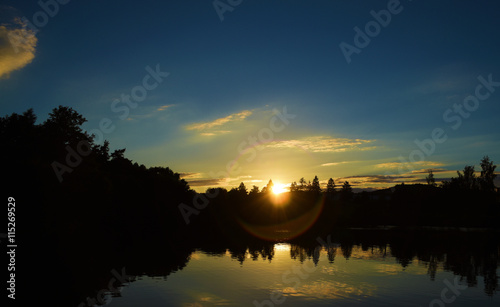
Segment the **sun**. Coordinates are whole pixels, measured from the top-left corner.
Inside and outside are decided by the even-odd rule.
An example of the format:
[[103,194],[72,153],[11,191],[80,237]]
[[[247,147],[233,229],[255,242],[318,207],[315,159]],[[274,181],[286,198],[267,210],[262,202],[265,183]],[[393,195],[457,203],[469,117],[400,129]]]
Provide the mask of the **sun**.
[[279,195],[280,194],[288,191],[288,187],[285,184],[275,183],[272,191],[275,195]]

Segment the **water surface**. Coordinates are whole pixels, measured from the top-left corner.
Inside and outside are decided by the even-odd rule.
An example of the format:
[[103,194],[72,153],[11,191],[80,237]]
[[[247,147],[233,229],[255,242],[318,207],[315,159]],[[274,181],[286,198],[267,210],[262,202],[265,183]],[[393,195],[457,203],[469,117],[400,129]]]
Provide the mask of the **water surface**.
[[419,236],[405,234],[378,240],[376,235],[351,236],[347,238],[321,238],[304,243],[269,243],[212,248],[208,247],[198,248],[189,254],[185,267],[162,276],[153,273],[138,275],[135,281],[122,288],[121,297],[112,298],[109,307],[141,306],[341,306],[498,306],[500,302],[498,295],[498,245],[493,241],[484,239],[484,235],[447,234]]

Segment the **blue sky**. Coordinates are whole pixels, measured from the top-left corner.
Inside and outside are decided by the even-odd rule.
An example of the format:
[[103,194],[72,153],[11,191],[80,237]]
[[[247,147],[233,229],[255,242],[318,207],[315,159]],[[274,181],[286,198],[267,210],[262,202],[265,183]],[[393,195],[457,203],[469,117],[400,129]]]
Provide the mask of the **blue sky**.
[[[500,158],[498,116],[500,109],[500,69],[499,53],[500,4],[495,1],[248,1],[55,1],[43,1],[50,12],[45,12],[37,1],[3,1],[0,7],[0,106],[1,116],[33,107],[41,122],[58,105],[70,106],[88,118],[85,129],[92,132],[104,118],[111,121],[112,131],[103,134],[114,148],[127,148],[126,157],[149,166],[168,166],[184,175],[194,189],[202,191],[208,186],[265,185],[269,179],[284,184],[317,175],[323,184],[332,176],[338,183],[347,180],[357,188],[379,188],[399,182],[420,182],[430,167],[438,178],[448,178],[468,164],[476,164],[486,154],[496,163]],[[148,68],[167,74],[153,89],[140,91]],[[422,149],[414,142],[432,139],[433,129],[442,129],[447,140]],[[479,94],[486,98],[468,106],[467,118],[457,112],[469,95],[475,96],[480,84]],[[356,28],[373,33],[367,46],[356,45]],[[135,106],[124,112],[126,96],[145,94]],[[349,64],[340,47],[341,42],[359,50],[351,55]],[[276,111],[285,111],[290,115],[288,122],[276,121]],[[385,27],[375,20],[374,14],[386,21]],[[489,88],[479,81],[480,76],[491,83]],[[253,136],[260,145],[249,148]],[[23,37],[22,43],[13,41],[13,37]],[[147,79],[153,85],[155,78]]]

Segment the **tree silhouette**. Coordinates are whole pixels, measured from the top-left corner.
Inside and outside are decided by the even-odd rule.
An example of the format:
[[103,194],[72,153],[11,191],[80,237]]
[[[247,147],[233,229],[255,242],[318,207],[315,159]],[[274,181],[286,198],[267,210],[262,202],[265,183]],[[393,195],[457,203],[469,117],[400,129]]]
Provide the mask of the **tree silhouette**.
[[245,195],[246,197],[247,193],[247,189],[244,183],[242,182],[241,182],[238,188],[238,192],[242,195]]
[[250,189],[249,195],[255,195],[259,193],[259,187],[255,185],[254,184],[251,190]]
[[352,198],[353,193],[352,188],[348,181],[345,181],[342,187],[340,192],[341,194],[341,198],[344,200],[348,200]]
[[481,173],[479,179],[478,179],[481,190],[488,192],[492,192],[495,190],[494,179],[496,178],[495,171],[496,167],[497,166],[493,165],[493,161],[490,160],[488,156],[484,156],[480,163],[481,167]]
[[309,185],[309,190],[310,192],[318,194],[321,193],[321,189],[318,177],[316,176],[315,176],[310,186]]
[[298,187],[300,191],[305,191],[306,187],[306,181],[304,177],[302,177],[302,179],[301,177],[299,181],[299,185]]
[[265,186],[265,191],[269,193],[273,192],[274,184],[271,179],[270,179],[266,187]]
[[427,184],[432,186],[436,186],[436,184],[434,176],[432,169],[429,169],[428,172],[428,176],[426,178]]
[[326,192],[329,194],[331,194],[335,193],[335,184],[333,179],[331,178],[328,180]]
[[57,141],[57,143],[67,145],[76,145],[81,141],[91,142],[93,138],[85,132],[81,127],[87,120],[80,114],[70,107],[59,106],[58,108],[54,108],[50,114],[49,112],[49,118],[43,123],[42,127],[46,130],[46,134],[50,135],[53,140]]
[[465,167],[462,174],[458,171],[457,170],[458,178],[458,183],[460,187],[461,188],[465,190],[472,190],[476,188],[477,186],[477,179],[475,175],[475,173],[474,166],[465,166]]
[[271,193],[273,190],[274,185],[271,179],[270,179],[267,185],[262,188],[261,193]]

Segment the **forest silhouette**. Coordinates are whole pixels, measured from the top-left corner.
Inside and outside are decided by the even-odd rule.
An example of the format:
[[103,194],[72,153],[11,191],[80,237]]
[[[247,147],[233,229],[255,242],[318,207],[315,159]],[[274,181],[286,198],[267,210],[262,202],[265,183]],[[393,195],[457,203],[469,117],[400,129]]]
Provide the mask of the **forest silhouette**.
[[[52,111],[43,123],[37,124],[37,117],[32,109],[0,118],[0,143],[2,147],[2,173],[7,179],[3,191],[16,198],[16,214],[19,218],[18,237],[23,244],[25,269],[33,276],[43,276],[57,288],[57,292],[76,305],[94,295],[109,278],[109,270],[126,264],[130,275],[166,276],[186,265],[189,254],[197,248],[215,254],[227,249],[238,259],[248,251],[257,258],[272,259],[272,243],[278,241],[293,242],[308,255],[308,242],[313,245],[314,237],[355,227],[372,228],[388,225],[398,227],[409,237],[414,237],[414,230],[425,226],[499,228],[500,211],[499,194],[494,184],[496,166],[485,156],[481,161],[481,173],[476,177],[473,166],[467,166],[457,177],[438,185],[431,170],[427,178],[428,184],[402,185],[373,192],[354,193],[348,181],[337,188],[332,178],[322,190],[317,177],[307,184],[304,178],[290,184],[290,193],[272,194],[272,181],[260,191],[255,185],[249,192],[243,183],[229,191],[223,188],[210,188],[204,193],[196,193],[180,175],[167,167],[147,167],[125,158],[125,149],[110,151],[109,142],[95,144],[95,137],[82,129],[86,119],[70,107],[59,106]],[[426,259],[431,267],[437,261],[443,261],[443,251],[427,242],[432,236],[415,240],[408,246],[398,248],[399,237],[373,236],[357,240],[342,232],[342,255],[348,255],[349,247],[358,244],[383,248],[392,242],[391,249],[402,265],[415,257]],[[446,259],[450,268],[474,283],[477,275],[490,276],[485,291],[490,295],[497,287],[496,268],[498,264],[498,245],[496,250],[488,250],[486,255],[476,249],[477,263],[483,263],[481,273],[460,265],[460,253]],[[209,201],[200,210],[187,212],[180,209],[180,203],[190,206],[201,197]],[[47,288],[42,285],[37,290],[47,296]],[[22,282],[29,283],[35,281],[25,278]],[[470,242],[481,243],[483,239]]]

